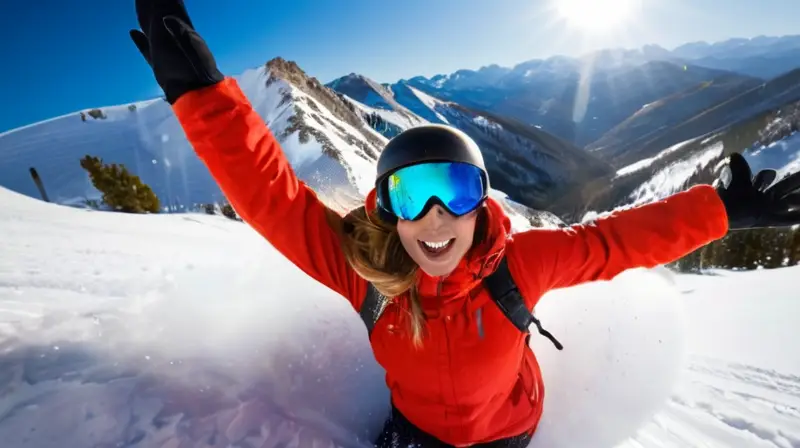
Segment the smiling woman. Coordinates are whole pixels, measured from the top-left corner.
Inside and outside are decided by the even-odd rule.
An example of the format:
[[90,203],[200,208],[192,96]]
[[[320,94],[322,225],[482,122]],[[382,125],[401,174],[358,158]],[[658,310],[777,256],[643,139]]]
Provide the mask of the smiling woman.
[[636,14],[636,12],[641,4],[641,0],[607,0],[603,1],[593,0],[553,0],[553,6],[558,16],[567,22],[568,26],[575,28],[579,31],[587,33],[606,33],[623,26],[627,25]]

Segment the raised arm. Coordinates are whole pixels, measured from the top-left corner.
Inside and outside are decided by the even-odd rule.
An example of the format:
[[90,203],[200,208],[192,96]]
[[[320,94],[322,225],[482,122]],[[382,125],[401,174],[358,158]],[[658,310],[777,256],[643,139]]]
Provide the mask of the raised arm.
[[189,141],[239,215],[293,263],[313,278],[347,298],[358,310],[366,292],[366,284],[347,263],[342,252],[337,234],[327,222],[328,210],[311,189],[298,180],[275,138],[233,79],[222,77],[205,43],[194,30],[182,2],[178,0],[136,0],[137,13],[143,32],[133,30],[130,35],[151,66]]
[[640,267],[652,267],[674,261],[702,246],[725,235],[728,229],[726,210],[719,196],[711,185],[700,185],[657,202],[620,211],[591,223],[559,229],[534,229],[515,235],[514,244],[527,274],[521,276],[530,282],[529,286],[543,293],[551,289],[567,287],[590,281],[611,279],[625,270]]
[[366,285],[349,266],[342,253],[337,235],[326,221],[327,209],[312,190],[297,178],[275,138],[239,88],[235,80],[228,78],[219,84],[183,95],[174,105],[174,110],[191,144],[240,216],[287,258],[309,275],[346,297],[357,306],[366,291]]
[[718,166],[718,178],[713,185],[698,185],[660,201],[618,212],[589,224],[572,226],[566,229],[544,230],[532,230],[515,235],[513,245],[519,262],[515,274],[530,292],[539,292],[527,296],[537,297],[551,289],[567,287],[594,280],[609,280],[625,270],[638,267],[652,267],[674,261],[709,243],[722,237],[730,230],[800,225],[800,173],[790,174],[776,182],[777,172],[772,169],[761,170],[754,176],[745,158],[740,153],[733,153]]

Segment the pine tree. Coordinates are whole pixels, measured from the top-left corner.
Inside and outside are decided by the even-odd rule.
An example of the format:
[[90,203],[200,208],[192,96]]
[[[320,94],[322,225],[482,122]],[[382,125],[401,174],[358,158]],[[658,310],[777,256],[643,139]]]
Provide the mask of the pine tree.
[[113,209],[121,212],[132,213],[158,213],[160,209],[160,201],[150,187],[141,182],[139,177],[130,173],[124,165],[114,164],[104,164],[102,159],[87,155],[80,162],[81,166],[87,171],[93,184],[102,194],[102,201]]

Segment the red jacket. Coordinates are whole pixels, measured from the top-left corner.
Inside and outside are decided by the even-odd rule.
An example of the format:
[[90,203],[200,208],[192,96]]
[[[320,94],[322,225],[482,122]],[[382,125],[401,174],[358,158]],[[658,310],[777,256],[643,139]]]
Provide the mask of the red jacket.
[[[386,380],[395,406],[415,425],[443,441],[457,446],[489,441],[534,430],[541,416],[544,391],[540,370],[533,352],[526,347],[524,338],[491,301],[479,278],[491,271],[503,253],[531,310],[546,291],[596,280],[609,280],[626,269],[655,266],[673,261],[727,233],[727,217],[722,203],[712,186],[701,185],[658,202],[619,212],[590,224],[561,229],[537,229],[511,235],[509,219],[493,199],[488,204],[491,239],[468,253],[456,271],[443,280],[420,273],[418,286],[427,317],[423,349],[414,349],[405,330],[403,302],[388,308],[375,327],[371,342],[376,359],[386,369]],[[298,180],[275,138],[234,81],[230,78],[217,85],[184,95],[173,108],[190,142],[241,217],[303,271],[349,300],[358,311],[366,294],[366,283],[347,264],[334,231],[327,225],[325,207],[310,188]]]

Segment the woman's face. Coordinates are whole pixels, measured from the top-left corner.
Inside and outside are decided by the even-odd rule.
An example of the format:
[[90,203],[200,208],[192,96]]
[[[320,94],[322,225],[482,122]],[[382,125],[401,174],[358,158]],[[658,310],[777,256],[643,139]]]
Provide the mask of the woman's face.
[[450,274],[457,266],[462,258],[472,245],[478,210],[457,218],[451,215],[439,205],[434,205],[422,219],[415,221],[397,220],[397,230],[403,245],[406,251],[425,273],[431,276],[444,276]]

